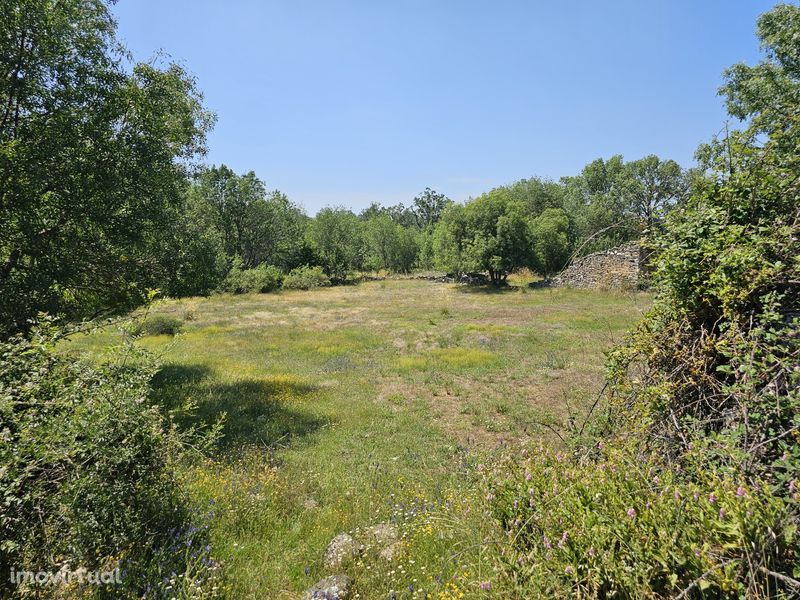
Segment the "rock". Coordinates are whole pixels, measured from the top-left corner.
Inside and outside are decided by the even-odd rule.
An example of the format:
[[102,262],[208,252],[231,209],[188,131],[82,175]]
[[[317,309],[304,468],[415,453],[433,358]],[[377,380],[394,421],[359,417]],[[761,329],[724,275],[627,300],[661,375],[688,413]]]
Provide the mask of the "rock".
[[375,548],[382,548],[392,544],[398,540],[399,532],[396,525],[385,523],[370,526],[365,529],[360,537],[361,541],[367,546]]
[[402,554],[403,550],[403,546],[402,542],[395,542],[390,545],[384,548],[379,552],[378,557],[386,561],[390,562],[398,558]]
[[529,283],[527,287],[537,289],[551,287],[552,283],[553,282],[547,278]]
[[351,597],[352,591],[352,584],[350,578],[344,575],[334,575],[325,578],[316,583],[316,584],[304,593],[303,600],[347,600]]
[[324,558],[324,563],[327,568],[336,567],[342,564],[346,560],[358,556],[363,550],[363,546],[346,533],[341,533],[333,538],[327,547]]
[[646,270],[647,257],[637,243],[631,243],[611,249],[587,255],[576,260],[550,281],[551,285],[585,289],[607,289],[626,290],[635,289],[639,283],[640,277]]
[[487,285],[491,281],[482,273],[471,272],[462,274],[459,279],[459,283],[467,285]]

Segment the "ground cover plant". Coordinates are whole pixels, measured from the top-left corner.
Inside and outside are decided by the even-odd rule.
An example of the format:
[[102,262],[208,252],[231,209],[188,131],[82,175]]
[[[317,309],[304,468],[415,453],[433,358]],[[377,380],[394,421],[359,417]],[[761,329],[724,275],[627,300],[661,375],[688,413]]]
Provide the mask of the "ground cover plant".
[[[331,571],[322,566],[325,548],[335,535],[380,523],[398,523],[401,549],[391,562],[369,554],[344,565],[361,598],[450,597],[488,595],[479,585],[490,580],[498,591],[490,553],[480,547],[484,537],[496,538],[496,527],[488,517],[479,466],[499,445],[523,439],[558,439],[549,429],[564,430],[571,414],[576,418],[585,413],[602,381],[603,349],[611,347],[649,304],[648,296],[511,287],[501,292],[414,280],[389,280],[308,291],[285,291],[274,295],[221,296],[160,302],[149,310],[151,315],[193,315],[176,338],[146,335],[138,341],[163,360],[163,368],[154,378],[155,400],[186,426],[212,423],[223,412],[226,421],[217,453],[180,469],[181,480],[198,504],[213,507],[211,546],[224,565],[224,580],[230,597],[293,597]],[[69,347],[99,353],[122,334],[112,328],[71,340]],[[190,400],[197,410],[185,415],[180,407]]]
[[[596,159],[574,177],[520,179],[457,202],[428,187],[407,205],[327,206],[312,215],[251,172],[200,163],[213,120],[189,71],[162,55],[137,63],[117,38],[111,0],[0,0],[0,461],[0,596],[15,598],[297,598],[321,578],[334,575],[352,598],[794,598],[800,596],[800,85],[800,7],[781,3],[757,20],[762,62],[728,68],[721,91],[733,122],[699,150],[692,168],[658,157]],[[579,256],[629,242],[637,242],[641,276],[628,294],[550,288],[550,278]],[[19,573],[67,573],[112,573],[104,585],[15,579]]]

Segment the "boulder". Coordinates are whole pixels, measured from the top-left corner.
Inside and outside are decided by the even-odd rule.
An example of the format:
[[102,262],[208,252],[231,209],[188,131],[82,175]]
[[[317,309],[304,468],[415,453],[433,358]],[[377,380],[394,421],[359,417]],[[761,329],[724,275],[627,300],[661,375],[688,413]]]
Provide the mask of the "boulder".
[[392,544],[398,540],[399,536],[399,532],[396,525],[385,523],[368,526],[359,537],[362,542],[367,546],[373,548],[383,548]]
[[403,546],[402,542],[395,542],[381,549],[378,555],[381,559],[386,561],[391,562],[398,558],[403,552]]
[[319,581],[304,593],[303,600],[348,600],[352,594],[352,584],[350,578],[344,575],[335,575],[325,578]]
[[333,538],[326,549],[324,559],[324,565],[329,568],[340,566],[344,561],[358,556],[363,550],[363,545],[357,542],[349,535],[345,533],[341,533]]

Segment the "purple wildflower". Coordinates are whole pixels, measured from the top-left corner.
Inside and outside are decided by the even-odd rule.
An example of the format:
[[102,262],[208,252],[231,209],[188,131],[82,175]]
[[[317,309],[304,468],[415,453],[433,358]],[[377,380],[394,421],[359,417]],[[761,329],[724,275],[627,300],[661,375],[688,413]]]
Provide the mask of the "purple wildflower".
[[543,543],[546,549],[550,549],[553,547],[552,546],[551,542],[547,536],[543,536]]
[[629,508],[627,511],[627,516],[632,519],[636,516],[636,512],[634,508]]
[[480,583],[480,589],[485,591],[489,591],[492,587],[491,582],[487,581]]
[[717,498],[715,493],[712,492],[709,496],[708,501],[712,504],[716,503]]
[[744,488],[741,486],[739,486],[736,491],[736,496],[741,498],[741,497],[745,496],[746,493]]
[[574,573],[574,571],[572,567],[568,565],[569,566],[565,567],[564,572],[565,574],[570,575]]

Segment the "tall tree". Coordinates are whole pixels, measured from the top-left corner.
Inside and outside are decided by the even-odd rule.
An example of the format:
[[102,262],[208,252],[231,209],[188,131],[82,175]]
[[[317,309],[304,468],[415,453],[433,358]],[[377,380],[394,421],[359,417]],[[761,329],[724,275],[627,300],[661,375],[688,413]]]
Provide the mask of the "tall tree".
[[448,208],[435,232],[434,247],[438,264],[458,273],[467,270],[487,271],[493,283],[498,284],[505,281],[506,277],[517,268],[531,264],[532,252],[529,222],[524,204],[509,198],[508,188],[497,188],[462,206],[457,204]]
[[263,182],[251,171],[242,175],[238,175],[226,165],[213,166],[201,173],[198,179],[198,192],[216,212],[218,226],[223,236],[225,250],[229,257],[241,256],[245,266],[249,268],[256,265],[254,232],[252,226],[253,212],[258,210],[256,206],[264,201],[266,192]]
[[417,226],[422,229],[435,225],[439,220],[445,207],[451,202],[444,194],[435,191],[430,188],[427,188],[414,199],[414,214],[416,218]]
[[688,179],[681,167],[674,160],[662,160],[653,154],[626,164],[623,171],[621,186],[621,192],[625,200],[625,209],[629,214],[637,219],[642,227],[651,230],[661,222],[667,210],[685,198],[688,191]]
[[560,208],[548,208],[532,222],[531,226],[534,251],[534,263],[538,271],[546,277],[561,270],[564,266],[569,257],[569,253],[571,249],[568,235],[569,231],[569,219],[565,211]]
[[26,326],[26,321],[40,310],[80,317],[131,306],[143,298],[146,287],[156,285],[164,273],[153,248],[160,244],[163,220],[180,201],[192,159],[204,151],[205,133],[213,119],[203,108],[195,83],[178,65],[128,64],[115,36],[115,26],[107,2],[99,0],[3,0],[0,37],[0,335]]
[[324,270],[331,277],[341,280],[346,280],[349,272],[362,266],[363,256],[363,234],[361,221],[350,211],[341,207],[334,208],[326,207],[319,212],[309,225],[308,234],[311,243],[318,253]]

